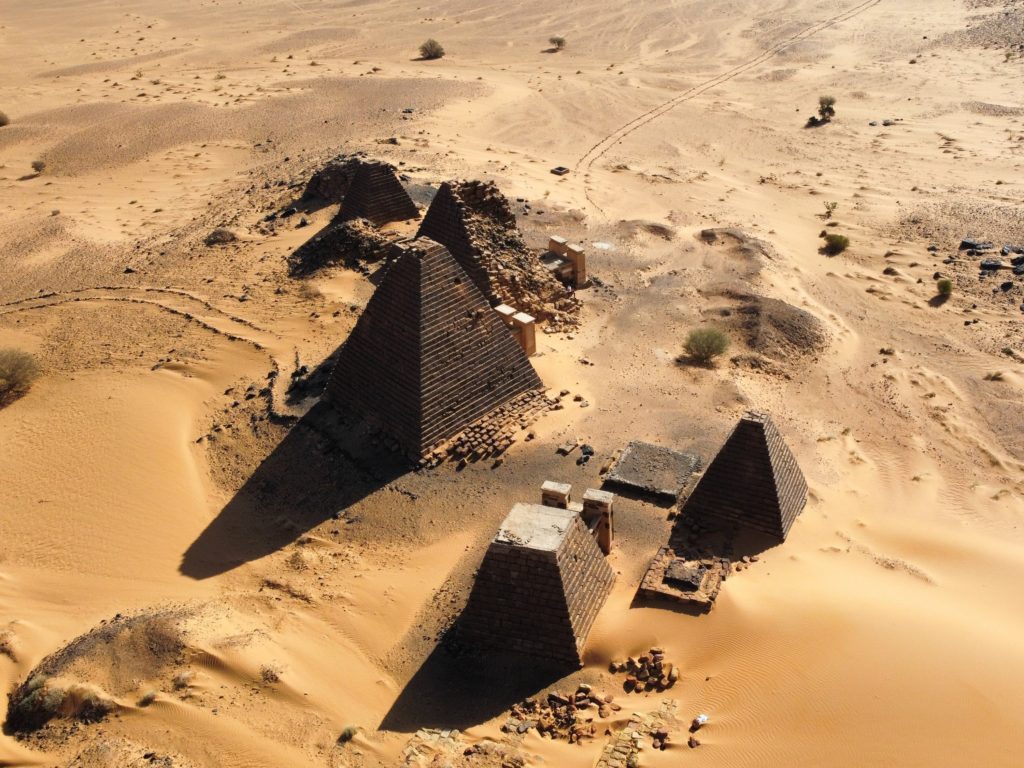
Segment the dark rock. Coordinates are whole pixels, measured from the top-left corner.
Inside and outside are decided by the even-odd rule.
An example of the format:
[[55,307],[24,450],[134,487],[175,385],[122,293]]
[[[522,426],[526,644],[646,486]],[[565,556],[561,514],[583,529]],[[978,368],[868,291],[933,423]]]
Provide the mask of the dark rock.
[[980,266],[982,270],[997,270],[1003,268],[1005,263],[1000,259],[990,259],[982,259]]
[[959,250],[973,250],[977,251],[990,250],[994,248],[994,246],[991,242],[981,241],[975,238],[968,237],[963,239],[959,247]]

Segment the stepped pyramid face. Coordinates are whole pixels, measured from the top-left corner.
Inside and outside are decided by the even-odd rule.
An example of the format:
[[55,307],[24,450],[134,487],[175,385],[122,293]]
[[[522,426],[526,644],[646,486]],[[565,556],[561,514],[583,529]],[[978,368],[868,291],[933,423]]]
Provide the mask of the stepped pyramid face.
[[431,203],[418,230],[418,236],[429,238],[444,245],[454,257],[488,299],[492,298],[486,267],[480,259],[472,240],[472,236],[467,226],[463,203],[458,199],[450,182],[443,182]]
[[455,436],[471,423],[523,393],[542,388],[542,383],[515,339],[444,246],[422,238],[407,246],[389,267],[341,351],[327,387],[328,399],[368,416],[392,435],[410,456],[423,457],[436,445]]
[[362,162],[359,166],[354,175],[344,198],[338,220],[346,221],[356,218],[365,218],[378,227],[390,222],[419,218],[419,211],[389,165],[379,162]]
[[479,570],[466,608],[460,620],[460,637],[477,648],[522,653],[576,666],[581,666],[581,652],[596,616],[612,588],[614,574],[579,514],[570,510],[520,503],[515,505],[489,546]]
[[730,523],[739,528],[749,528],[784,541],[795,519],[806,503],[807,487],[805,479],[795,459],[768,415],[764,413],[751,411],[744,415],[709,466],[685,504],[684,514],[699,519]]

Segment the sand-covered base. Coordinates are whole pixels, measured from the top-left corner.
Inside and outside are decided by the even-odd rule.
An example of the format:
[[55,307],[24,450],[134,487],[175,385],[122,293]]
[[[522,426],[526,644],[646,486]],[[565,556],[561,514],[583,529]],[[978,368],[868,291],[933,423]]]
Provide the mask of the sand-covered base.
[[[1005,269],[979,279],[981,256],[996,256],[1003,243],[1024,245],[1024,81],[1017,0],[779,0],[778,2],[395,3],[287,2],[10,3],[0,15],[0,345],[34,353],[44,374],[25,396],[0,409],[0,685],[23,716],[47,702],[52,716],[38,731],[0,735],[0,764],[91,768],[430,765],[408,742],[419,728],[459,729],[452,765],[591,766],[634,711],[657,713],[674,701],[678,721],[664,753],[644,748],[641,765],[1015,766],[1024,729],[1024,279]],[[595,280],[581,299],[580,326],[568,333],[540,334],[534,364],[552,394],[568,390],[564,409],[547,413],[501,464],[411,472],[315,399],[324,361],[345,339],[374,288],[374,275],[337,265],[290,275],[289,256],[330,222],[338,207],[297,206],[311,174],[331,156],[362,151],[396,165],[419,204],[451,177],[493,180],[511,201],[528,246],[556,233],[585,245]],[[640,500],[619,498],[616,507],[615,585],[586,645],[585,669],[563,680],[531,665],[482,669],[450,657],[438,641],[463,606],[487,542],[514,501],[535,501],[545,479],[570,481],[579,496],[613,452],[638,438],[711,457],[740,414],[749,407],[770,411],[806,474],[811,498],[786,542],[728,578],[712,612],[704,617],[632,604],[648,561],[669,536],[666,509]],[[581,745],[501,731],[512,705],[524,697],[585,682],[615,695],[620,708]],[[682,680],[666,693],[624,694],[608,663],[657,645],[682,669]],[[711,368],[680,361],[691,328],[714,324],[732,337],[732,349]],[[592,445],[596,456],[584,467],[555,449],[572,437]],[[837,98],[830,124],[805,129],[819,95]],[[417,45],[437,37],[449,54],[437,62],[415,60]],[[822,253],[822,233],[846,234],[852,245],[837,257]],[[996,243],[996,254],[969,255],[957,246],[968,235]],[[711,720],[687,748],[686,725],[698,711]],[[228,227],[237,239],[213,246],[203,240],[217,227]],[[937,299],[936,273],[953,280],[952,297]],[[564,50],[549,51],[548,37],[563,35]]]

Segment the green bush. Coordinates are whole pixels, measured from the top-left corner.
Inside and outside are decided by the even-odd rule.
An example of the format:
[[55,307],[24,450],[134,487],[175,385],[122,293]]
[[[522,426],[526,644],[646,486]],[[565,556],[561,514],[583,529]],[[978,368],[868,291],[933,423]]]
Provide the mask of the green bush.
[[420,45],[419,50],[422,58],[427,60],[440,59],[445,55],[445,50],[439,42],[431,38]]
[[35,358],[30,354],[14,348],[2,348],[0,352],[0,406],[11,402],[26,393],[40,374],[40,368]]
[[685,351],[691,360],[704,364],[708,364],[715,358],[723,354],[729,348],[729,339],[726,334],[716,328],[701,328],[692,330],[689,334],[685,344]]
[[947,278],[944,278],[937,281],[936,287],[939,295],[947,298],[953,293],[953,283],[951,279]]
[[825,244],[823,249],[826,254],[834,256],[844,252],[848,247],[850,242],[847,236],[835,234],[827,234],[825,237]]
[[561,50],[565,47],[566,43],[566,39],[561,36],[553,36],[549,38],[549,43],[557,50]]
[[340,734],[337,740],[339,744],[344,744],[352,740],[357,733],[358,729],[354,726],[346,726]]
[[41,174],[46,168],[46,163],[41,160],[34,160],[31,164],[32,169],[38,174]]

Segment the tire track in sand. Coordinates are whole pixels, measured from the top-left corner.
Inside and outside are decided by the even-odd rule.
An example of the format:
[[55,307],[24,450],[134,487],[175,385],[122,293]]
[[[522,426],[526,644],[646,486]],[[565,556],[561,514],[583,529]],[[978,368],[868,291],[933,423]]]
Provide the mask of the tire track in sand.
[[[629,121],[594,144],[575,164],[573,171],[588,173],[596,161],[602,157],[614,146],[631,134],[684,103],[757,67],[776,56],[791,45],[806,40],[831,27],[855,17],[880,4],[883,0],[866,0],[847,10],[823,21],[811,25],[800,32],[768,48],[757,56],[722,73],[689,88],[679,94]],[[603,216],[607,218],[605,211],[595,202],[590,193],[591,186],[584,175],[584,193],[589,203]]]

